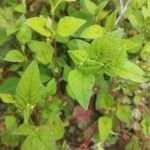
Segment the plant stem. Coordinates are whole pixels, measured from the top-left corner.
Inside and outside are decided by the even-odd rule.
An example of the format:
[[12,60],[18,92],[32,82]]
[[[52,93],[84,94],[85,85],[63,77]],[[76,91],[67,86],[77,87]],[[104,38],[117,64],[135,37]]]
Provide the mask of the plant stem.
[[116,26],[120,21],[123,16],[127,10],[129,3],[133,0],[128,0],[125,5],[125,7],[123,4],[123,0],[118,0],[120,1],[120,5],[121,9],[120,14],[117,19],[115,23]]

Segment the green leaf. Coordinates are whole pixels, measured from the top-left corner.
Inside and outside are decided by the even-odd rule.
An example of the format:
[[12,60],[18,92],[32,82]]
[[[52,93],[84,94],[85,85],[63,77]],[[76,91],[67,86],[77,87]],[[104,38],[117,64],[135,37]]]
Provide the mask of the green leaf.
[[55,13],[55,12],[60,4],[66,0],[49,0],[50,2],[51,8],[52,6],[51,11],[52,15],[56,14]]
[[13,135],[13,131],[17,128],[17,125],[16,118],[12,115],[8,116],[6,116],[5,119],[6,131],[2,134],[1,139],[2,143],[6,145],[7,146],[16,147],[19,143],[19,137],[17,135]]
[[105,25],[105,27],[110,31],[112,31],[114,29],[115,25],[116,18],[117,14],[117,11],[115,11],[111,13],[109,17],[108,15]]
[[65,17],[60,19],[59,23],[58,24],[57,33],[61,35],[62,36],[66,37],[71,35],[79,29],[86,21],[82,19],[77,18],[69,16],[67,16]]
[[44,42],[32,40],[28,45],[29,47],[35,54],[36,59],[45,65],[50,63],[52,62],[52,58],[54,53],[54,50],[52,46],[46,42]]
[[[116,36],[116,34],[115,32],[111,32],[103,35],[99,38],[94,40],[93,41],[90,46],[90,48],[87,52],[90,58],[96,61],[101,65],[101,69],[105,70],[111,66],[116,66],[117,68],[119,63],[119,65],[122,64],[127,59],[126,56],[126,52],[124,46],[122,46],[121,39],[120,37]],[[117,33],[118,35],[118,32]]]
[[23,74],[17,86],[16,91],[16,103],[22,107],[24,108],[28,106],[29,105],[33,106],[34,105],[38,103],[41,99],[41,84],[39,72],[38,66],[36,62],[37,61],[33,61],[28,67]]
[[14,97],[10,94],[0,93],[0,97],[3,102],[8,103],[15,103]]
[[13,9],[16,11],[21,13],[26,14],[26,5],[23,3],[22,3],[18,5]]
[[68,48],[71,50],[79,50],[77,49],[81,50],[84,50],[89,49],[90,45],[88,42],[81,40],[77,39],[74,39],[70,40],[67,44]]
[[150,135],[150,121],[148,117],[146,118],[144,118],[141,123],[142,130],[145,136],[149,137]]
[[104,28],[99,25],[92,25],[90,26],[84,30],[81,34],[81,37],[89,39],[94,39],[98,38],[103,34],[104,34],[106,30],[104,29],[106,28]]
[[50,118],[48,122],[48,125],[51,131],[52,131],[53,137],[57,140],[61,139],[63,137],[64,133],[65,132],[63,123],[60,118],[57,114],[52,113],[49,117]]
[[6,79],[2,85],[0,87],[0,93],[3,93],[8,94],[6,93],[11,94],[15,94],[15,90],[18,82],[18,78],[14,77],[13,77]]
[[90,97],[92,94],[92,88],[94,84],[95,80],[94,76],[92,75],[87,75],[76,70],[74,70],[70,72],[68,78],[68,82],[70,87],[72,91],[75,96],[75,97],[81,106],[85,109],[87,109],[89,104],[90,98]]
[[130,106],[126,105],[119,105],[117,109],[116,115],[118,119],[126,123],[129,123],[130,122],[132,118],[131,114],[132,112]]
[[49,37],[51,36],[51,34],[50,30],[46,28],[47,19],[42,17],[32,17],[34,18],[30,18],[26,20],[26,24],[34,30],[44,36]]
[[84,3],[85,7],[87,10],[91,15],[95,15],[97,8],[96,4],[93,2],[91,1],[93,0],[84,0]]
[[133,63],[129,61],[127,61],[121,65],[117,67],[116,65],[116,67],[112,67],[108,68],[107,72],[108,74],[112,74],[117,75],[125,79],[131,80],[139,83],[144,82],[146,82],[146,79],[144,77],[145,74],[143,70],[138,67],[138,66]]
[[0,47],[2,45],[9,40],[9,38],[6,33],[7,32],[1,29],[0,30]]
[[144,37],[144,35],[142,34],[138,34],[140,35],[137,35],[131,38],[126,39],[122,39],[122,45],[123,43],[126,47],[126,51],[129,53],[134,54],[138,53],[141,49],[143,45]]
[[100,70],[100,67],[103,65],[97,61],[93,60],[88,58],[88,53],[86,51],[82,50],[71,50],[73,51],[69,51],[69,54],[73,61],[79,68],[80,69],[85,73],[88,74],[93,74]]
[[23,25],[22,25],[18,32],[17,31],[16,37],[19,42],[24,45],[25,44],[31,41],[32,37],[32,33],[30,28],[25,24]]
[[98,120],[98,126],[99,134],[101,141],[105,141],[109,135],[110,132],[112,128],[112,118],[108,117],[100,117]]
[[76,65],[80,65],[81,63],[81,65],[88,59],[88,55],[86,51],[80,50],[71,50],[73,51],[68,51],[69,54],[71,58]]
[[147,42],[141,52],[140,55],[143,60],[148,60],[150,56],[150,42]]
[[130,140],[128,144],[126,145],[125,150],[142,150],[140,144],[140,143],[137,137],[133,136]]
[[6,55],[4,59],[3,60],[11,62],[22,62],[26,60],[26,58],[20,51],[16,50],[10,50]]
[[98,109],[109,109],[113,106],[114,102],[112,97],[109,93],[109,87],[108,80],[107,82],[104,78],[104,75],[102,74],[99,75],[99,80],[100,90],[97,96],[96,105]]
[[15,135],[30,135],[32,133],[33,127],[28,124],[22,124],[17,128],[13,131],[14,136]]
[[48,127],[46,126],[41,126],[36,128],[35,128],[25,140],[22,145],[21,148],[21,150],[36,150],[34,149],[39,150],[56,150],[56,146],[54,140],[50,131]]
[[53,77],[53,79],[49,81],[46,87],[47,93],[50,95],[55,95],[57,91],[57,88],[55,79]]

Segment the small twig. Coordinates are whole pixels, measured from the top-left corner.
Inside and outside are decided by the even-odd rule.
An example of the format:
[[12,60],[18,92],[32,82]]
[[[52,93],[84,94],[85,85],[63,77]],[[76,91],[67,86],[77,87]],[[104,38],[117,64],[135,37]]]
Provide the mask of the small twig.
[[123,0],[119,0],[120,4],[120,7],[122,13],[124,7],[124,3]]
[[124,7],[123,5],[123,1],[121,0],[119,0],[120,2],[121,11],[120,14],[117,19],[115,23],[116,26],[120,21],[123,16],[127,10],[129,3],[133,0],[128,0],[125,5]]

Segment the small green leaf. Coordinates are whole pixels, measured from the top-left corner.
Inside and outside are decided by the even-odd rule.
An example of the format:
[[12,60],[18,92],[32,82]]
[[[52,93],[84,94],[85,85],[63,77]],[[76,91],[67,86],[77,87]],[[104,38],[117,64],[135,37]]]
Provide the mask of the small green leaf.
[[132,112],[130,106],[126,105],[119,105],[117,109],[116,115],[118,119],[126,123],[129,123],[130,122],[132,118],[131,114]]
[[22,25],[18,32],[17,31],[16,37],[19,42],[24,45],[25,44],[31,41],[32,37],[32,33],[30,28],[25,24],[23,25]]
[[140,35],[137,35],[131,38],[126,39],[122,39],[122,44],[124,44],[126,48],[126,51],[129,53],[133,54],[137,54],[141,49],[143,45],[144,39],[144,35],[142,34],[138,34]]
[[60,19],[60,21],[59,21],[57,30],[58,34],[62,35],[60,36],[64,36],[66,37],[71,35],[79,29],[86,21],[82,19],[77,18],[68,16],[65,17]]
[[41,126],[36,128],[35,128],[25,140],[22,145],[21,148],[21,150],[36,150],[34,149],[39,150],[57,150],[56,147],[54,140],[50,131],[48,127],[46,126]]
[[109,85],[108,80],[107,82],[104,78],[104,76],[105,75],[101,74],[100,73],[99,78],[100,92],[98,93],[97,98],[96,105],[97,103],[97,108],[100,109],[110,109],[113,105],[114,103],[113,98],[109,93]]
[[24,56],[23,55],[20,51],[16,50],[10,50],[6,55],[4,59],[5,61],[14,62],[22,62],[26,60],[26,57]]
[[142,150],[138,139],[138,138],[134,136],[128,141],[130,142],[126,145],[125,150]]
[[100,117],[98,120],[98,126],[99,134],[101,141],[105,141],[107,138],[112,128],[112,118],[106,117]]
[[28,135],[32,133],[33,127],[28,124],[21,124],[19,127],[14,130],[13,134],[16,135]]
[[85,7],[87,10],[91,15],[95,15],[97,8],[96,4],[93,2],[91,1],[93,0],[84,0],[84,3]]
[[3,93],[8,94],[6,93],[11,94],[15,94],[15,90],[18,82],[18,78],[14,77],[13,77],[6,79],[2,85],[0,87],[0,93]]
[[98,38],[103,34],[104,34],[106,30],[104,29],[106,28],[104,28],[99,25],[92,25],[90,26],[83,31],[81,35],[81,37],[89,39],[94,39]]
[[82,64],[88,59],[88,55],[86,51],[80,50],[73,50],[68,52],[71,58],[76,65],[78,65]]
[[24,108],[25,108],[29,105],[33,106],[34,105],[41,100],[41,84],[39,72],[38,66],[36,62],[37,61],[33,61],[28,67],[23,74],[17,86],[16,91],[16,103],[20,106]]
[[112,67],[108,68],[107,72],[111,74],[117,75],[123,78],[134,81],[139,83],[144,82],[146,82],[146,79],[144,77],[145,74],[143,70],[138,67],[138,66],[133,63],[129,61],[127,61],[121,65],[117,67]]
[[87,109],[89,104],[90,98],[90,97],[92,94],[92,88],[94,84],[95,80],[94,76],[92,75],[87,75],[76,70],[69,72],[68,80],[69,86],[71,89],[71,90],[75,96],[75,97],[81,106],[85,109]]
[[61,139],[63,137],[64,133],[65,129],[64,131],[64,127],[63,123],[58,115],[54,114],[52,114],[48,117],[50,118],[48,122],[48,125],[51,131],[52,131],[53,137],[57,140]]
[[21,13],[26,14],[26,5],[23,3],[22,3],[18,5],[13,9],[16,11]]
[[6,116],[5,119],[6,131],[2,134],[1,138],[1,142],[7,146],[16,147],[19,143],[19,137],[17,135],[13,135],[13,131],[17,128],[17,124],[16,119],[13,115],[9,115],[11,116]]
[[50,63],[52,62],[52,58],[53,56],[54,50],[52,46],[46,42],[32,40],[28,45],[29,47],[35,54],[36,59],[45,65]]
[[81,50],[84,50],[89,49],[90,45],[89,43],[83,40],[75,39],[71,39],[73,40],[68,41],[67,45],[70,50],[79,50],[77,49]]
[[47,93],[50,95],[55,95],[57,91],[57,88],[55,79],[53,79],[49,81],[46,87]]
[[145,136],[149,137],[150,135],[150,121],[148,117],[147,117],[143,119],[141,123],[142,130]]
[[150,56],[150,42],[147,42],[141,52],[140,55],[143,60],[148,60]]
[[0,97],[3,102],[8,103],[15,103],[14,97],[10,94],[0,93]]
[[116,18],[117,14],[117,11],[115,11],[111,13],[109,17],[108,15],[105,25],[105,27],[110,31],[112,31],[114,29],[115,25]]
[[50,29],[49,31],[46,27],[47,19],[42,17],[32,17],[34,18],[30,18],[26,20],[26,24],[34,30],[44,36],[48,37],[52,36],[51,35]]

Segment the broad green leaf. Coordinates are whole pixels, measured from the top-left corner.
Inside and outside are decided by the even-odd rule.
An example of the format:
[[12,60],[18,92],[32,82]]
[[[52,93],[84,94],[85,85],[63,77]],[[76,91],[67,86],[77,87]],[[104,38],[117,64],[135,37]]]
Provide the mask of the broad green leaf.
[[129,61],[127,61],[121,65],[117,67],[116,65],[116,67],[112,67],[108,68],[107,72],[108,74],[117,75],[125,79],[131,80],[139,83],[147,81],[146,80],[144,77],[145,74],[143,70],[138,67],[138,66],[133,63]]
[[21,13],[26,14],[26,5],[23,3],[22,3],[18,5],[13,9],[16,11]]
[[96,39],[92,42],[89,50],[87,50],[87,52],[89,56],[89,58],[94,59],[94,60],[99,62],[102,66],[103,71],[104,70],[108,68],[110,66],[117,66],[123,63],[126,59],[126,52],[124,46],[122,46],[121,39],[121,38],[115,35],[117,34],[113,32],[101,36],[100,38]]
[[20,51],[16,50],[10,50],[6,55],[4,59],[3,60],[11,62],[22,62],[26,60],[27,59]]
[[21,148],[21,150],[36,150],[34,149],[39,150],[55,150],[57,149],[53,138],[51,132],[47,126],[42,126],[35,128],[25,140],[22,145]]
[[94,76],[92,75],[87,75],[76,70],[69,72],[68,81],[69,85],[72,91],[75,96],[75,97],[81,106],[85,109],[87,109],[89,104],[90,98],[92,94],[92,88],[94,84],[95,80]]
[[139,139],[137,137],[133,136],[129,141],[130,142],[126,145],[125,150],[142,150],[140,144]]
[[30,28],[25,24],[23,25],[22,25],[18,32],[17,31],[16,37],[19,42],[24,45],[25,44],[31,41],[32,37],[32,33]]
[[84,0],[84,3],[85,7],[87,10],[91,15],[95,15],[97,8],[96,4],[91,0]]
[[115,25],[116,18],[117,14],[117,11],[115,11],[111,13],[108,17],[106,21],[105,26],[109,31],[112,31],[114,29]]
[[0,98],[3,102],[8,103],[15,103],[14,97],[10,94],[2,93],[0,93]]
[[105,141],[107,138],[112,128],[112,118],[108,117],[100,117],[98,120],[98,126],[99,134],[101,141]]
[[16,103],[22,107],[23,107],[23,108],[28,106],[29,105],[33,106],[34,105],[40,101],[41,99],[41,84],[39,72],[38,66],[36,62],[37,61],[33,61],[28,67],[23,74],[17,86],[16,91]]
[[57,87],[55,79],[53,77],[53,79],[49,81],[46,87],[46,88],[48,95],[55,95],[57,91]]
[[49,37],[51,36],[51,34],[50,30],[46,28],[47,19],[42,17],[32,17],[34,18],[30,18],[26,20],[26,24],[34,30],[44,36]]
[[63,123],[60,118],[57,114],[53,114],[53,113],[48,117],[50,118],[48,122],[48,125],[50,129],[51,132],[52,130],[53,137],[57,140],[61,139],[63,137],[64,133],[65,129],[64,131],[64,127]]
[[6,131],[2,134],[1,138],[1,142],[7,146],[16,147],[19,143],[19,137],[17,135],[13,135],[13,131],[17,128],[17,124],[16,119],[13,115],[9,115],[11,116],[6,116],[5,119]]
[[19,127],[14,130],[13,134],[16,135],[30,135],[32,133],[33,127],[28,124],[21,124]]
[[69,51],[69,54],[73,61],[79,68],[80,69],[85,73],[88,74],[93,74],[100,70],[100,69],[102,65],[102,64],[97,61],[93,60],[88,58],[88,53],[86,51],[80,50],[71,50],[73,51]]
[[2,85],[0,87],[0,93],[11,94],[15,94],[15,90],[18,82],[18,78],[14,77],[12,77],[7,79],[6,79]]
[[86,21],[82,19],[77,18],[69,16],[67,16],[65,17],[60,19],[59,23],[58,24],[57,33],[61,35],[61,36],[65,36],[66,37],[71,35],[79,29]]
[[118,119],[126,123],[129,123],[131,121],[132,117],[131,113],[132,113],[130,106],[126,105],[119,105],[117,109],[116,115]]
[[99,25],[92,25],[90,26],[84,30],[81,34],[81,37],[89,39],[94,39],[98,38],[103,34],[104,34],[106,30],[104,29],[106,28],[104,28]]
[[36,59],[42,63],[46,65],[47,64],[51,63],[52,62],[52,58],[53,56],[54,50],[52,46],[46,42],[44,42],[32,40],[28,45],[29,47],[35,54]]

